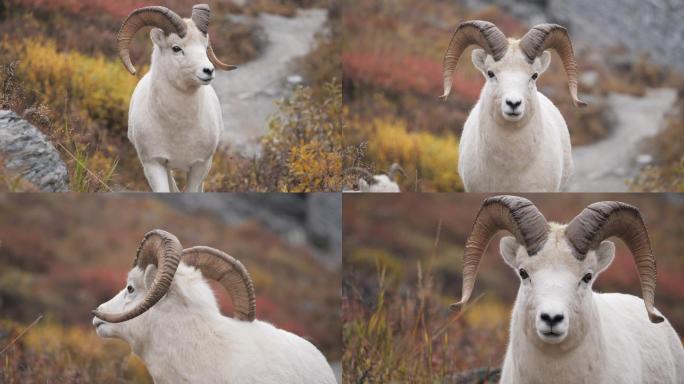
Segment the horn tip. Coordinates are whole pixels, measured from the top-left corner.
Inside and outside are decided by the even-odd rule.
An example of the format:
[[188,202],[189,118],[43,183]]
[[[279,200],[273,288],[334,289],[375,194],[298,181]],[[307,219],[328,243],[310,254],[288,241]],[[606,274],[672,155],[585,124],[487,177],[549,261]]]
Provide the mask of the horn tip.
[[450,310],[455,312],[461,310],[465,304],[464,300],[461,300],[460,302],[454,303],[449,306]]
[[651,322],[655,324],[660,323],[664,321],[664,317],[652,312],[649,313],[649,318]]
[[573,102],[575,106],[580,108],[585,107],[588,105],[587,103],[579,99],[574,99]]

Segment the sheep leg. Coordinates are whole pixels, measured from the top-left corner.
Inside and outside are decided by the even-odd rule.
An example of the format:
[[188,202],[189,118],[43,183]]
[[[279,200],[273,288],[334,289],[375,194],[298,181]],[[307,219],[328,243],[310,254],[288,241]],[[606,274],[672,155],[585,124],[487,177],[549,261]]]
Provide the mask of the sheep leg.
[[161,162],[156,160],[152,160],[143,164],[144,173],[151,188],[153,192],[170,192],[169,186],[170,184],[167,175],[167,171],[165,166]]
[[191,192],[203,192],[203,181],[206,177],[208,173],[212,163],[211,158],[203,162],[199,162],[192,165],[187,175],[187,182],[186,191]]
[[169,189],[170,191],[175,193],[180,192],[180,191],[173,176],[171,169],[167,161],[165,166],[169,185]]

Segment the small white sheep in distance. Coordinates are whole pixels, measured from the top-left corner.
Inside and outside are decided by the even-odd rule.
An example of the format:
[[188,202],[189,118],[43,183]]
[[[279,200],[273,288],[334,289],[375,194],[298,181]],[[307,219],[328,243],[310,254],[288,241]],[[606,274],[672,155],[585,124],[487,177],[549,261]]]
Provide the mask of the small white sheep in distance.
[[191,19],[183,19],[168,8],[157,6],[142,7],[132,12],[123,23],[117,38],[120,57],[129,72],[136,73],[130,58],[129,49],[130,42],[137,31],[146,26],[156,27],[149,32],[154,45],[149,72],[140,80],[133,93],[129,107],[128,138],[135,147],[149,185],[154,192],[179,191],[171,171],[185,172],[187,176],[186,191],[199,192],[203,190],[203,181],[210,169],[223,127],[222,112],[218,98],[213,88],[209,86],[215,75],[215,69],[232,70],[237,67],[222,63],[215,55],[209,41],[208,28],[210,9],[205,3],[193,6]]
[[[183,250],[176,236],[161,230],[155,230],[146,234],[137,252],[133,269],[129,272],[126,287],[111,300],[99,306],[94,312],[93,324],[99,336],[123,339],[144,362],[155,383],[237,383],[274,384],[278,383],[335,384],[335,377],[324,356],[308,341],[296,335],[255,319],[255,293],[249,273],[239,261],[216,249],[200,246]],[[211,288],[205,278],[217,281],[230,294],[234,309],[234,318],[222,316]]]
[[[502,229],[514,235],[500,239],[500,252],[505,261],[520,276],[520,285],[511,316],[510,337],[502,369],[501,383],[596,383],[663,383],[675,384],[684,382],[684,351],[679,337],[671,325],[654,306],[656,267],[646,227],[638,209],[621,202],[607,201],[591,204],[567,225],[548,223],[531,201],[513,196],[496,196],[485,200],[478,214],[466,244],[463,269],[463,292],[461,301],[451,307],[457,308],[465,304],[471,296],[481,258],[492,237]],[[607,240],[612,236],[620,237],[630,249],[640,277],[643,300],[632,295],[594,292],[592,286],[597,276],[609,266],[615,255],[615,244]]]
[[386,174],[373,175],[364,168],[356,167],[347,168],[347,172],[352,171],[362,174],[363,176],[358,179],[358,190],[344,191],[345,192],[359,192],[382,193],[396,193],[400,192],[400,188],[396,180],[396,176],[398,173],[404,176],[406,176],[405,172],[399,164],[393,162]]
[[474,44],[482,48],[473,50],[472,61],[485,77],[486,81],[479,98],[465,122],[460,140],[458,170],[467,192],[550,192],[564,190],[571,176],[573,166],[568,128],[558,108],[536,88],[536,80],[549,66],[552,56],[546,49],[553,49],[558,52],[567,73],[570,93],[576,107],[587,105],[577,98],[577,70],[571,41],[564,27],[553,24],[536,25],[519,40],[509,39],[492,23],[476,20],[461,23],[453,35],[443,61],[444,93],[441,97],[445,101],[452,89],[452,76],[460,56],[467,47]]

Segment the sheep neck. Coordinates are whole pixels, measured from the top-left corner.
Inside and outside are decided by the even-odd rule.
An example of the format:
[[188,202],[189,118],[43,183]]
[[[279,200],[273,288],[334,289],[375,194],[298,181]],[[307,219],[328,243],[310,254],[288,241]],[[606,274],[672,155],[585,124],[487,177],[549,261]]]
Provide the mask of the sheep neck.
[[138,341],[131,344],[132,351],[141,358],[156,383],[192,382],[196,378],[201,377],[212,369],[211,365],[216,359],[212,356],[203,356],[206,351],[229,350],[229,339],[217,337],[216,324],[229,325],[220,314],[211,314],[205,313],[200,309],[187,305],[182,311],[172,308],[173,313],[153,308],[150,311],[153,332],[149,334],[147,339]]
[[153,62],[150,72],[150,98],[153,108],[150,112],[159,115],[156,117],[170,119],[176,122],[181,121],[186,116],[197,116],[200,108],[200,85],[195,85],[184,88],[180,87],[169,79],[169,75],[156,66]]
[[500,117],[495,119],[491,115],[491,108],[485,105],[480,110],[479,120],[483,123],[479,132],[478,148],[486,157],[492,165],[500,168],[519,171],[529,166],[540,152],[539,147],[544,135],[543,126],[539,113],[540,105],[536,96],[533,100],[533,108],[528,112],[530,116],[519,122],[509,122]]
[[513,367],[509,372],[514,376],[512,381],[508,377],[506,382],[519,382],[524,379],[527,383],[573,383],[582,382],[589,375],[600,382],[600,374],[607,351],[605,345],[602,326],[594,298],[592,293],[587,311],[584,315],[583,324],[578,324],[576,318],[573,326],[586,327],[583,336],[573,337],[569,335],[568,340],[556,345],[544,344],[538,340],[534,329],[525,325],[529,320],[524,309],[517,305],[517,300],[513,310],[509,345],[506,358]]

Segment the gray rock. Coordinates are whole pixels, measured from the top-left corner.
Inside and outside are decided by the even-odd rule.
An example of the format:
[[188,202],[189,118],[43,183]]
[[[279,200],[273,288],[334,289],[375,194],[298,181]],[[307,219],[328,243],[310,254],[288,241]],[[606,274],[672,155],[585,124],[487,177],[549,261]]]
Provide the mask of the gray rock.
[[69,188],[67,169],[58,152],[45,136],[36,128],[13,112],[8,110],[0,110],[0,155],[6,168],[21,175],[23,179],[36,186],[39,190],[47,192],[67,192]]

